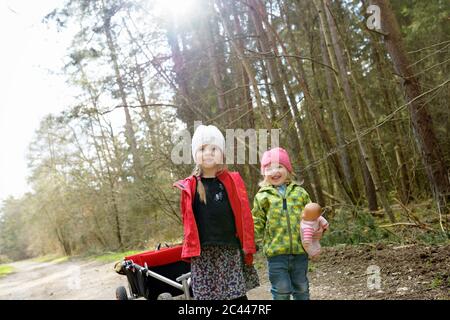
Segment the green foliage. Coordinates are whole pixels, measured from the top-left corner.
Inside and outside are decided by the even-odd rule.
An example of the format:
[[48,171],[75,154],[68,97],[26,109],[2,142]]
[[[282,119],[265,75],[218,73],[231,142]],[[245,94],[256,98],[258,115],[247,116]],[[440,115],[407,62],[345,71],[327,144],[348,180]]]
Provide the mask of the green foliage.
[[[445,243],[449,243],[450,241],[450,231],[449,231],[445,234],[439,231],[435,232],[420,232],[416,237],[417,241],[423,243],[428,244]],[[439,230],[439,226],[437,224],[434,229]]]
[[[408,225],[403,226],[385,227],[379,227],[383,225],[388,225],[391,223],[385,218],[375,217],[370,213],[365,210],[350,210],[342,209],[336,211],[334,218],[330,220],[330,230],[325,233],[320,243],[325,246],[334,246],[340,244],[352,244],[356,245],[362,243],[396,243],[400,244],[409,243],[435,244],[440,243],[450,243],[450,233],[446,234],[442,233],[438,222],[430,224],[434,231],[431,231]],[[419,212],[415,212],[421,221],[426,221],[427,211],[421,208]],[[405,219],[398,210],[396,213],[396,218],[399,222]]]
[[449,288],[450,286],[450,275],[447,271],[447,274],[444,270],[444,272],[438,272],[433,279],[430,284],[430,287],[433,289],[441,287],[445,288]]
[[374,242],[398,240],[397,238],[387,231],[377,227],[375,218],[368,213],[361,210],[353,211],[343,209],[338,211],[337,210],[335,217],[330,221],[330,230],[325,233],[320,243],[325,246],[333,246],[339,244],[349,244],[370,243]]
[[14,270],[15,269],[11,266],[5,265],[0,265],[0,278],[7,275],[12,273]]
[[51,255],[45,255],[47,256],[43,256],[36,258],[31,259],[35,262],[46,263],[51,263],[56,264],[66,262],[69,260],[69,257],[65,256]]
[[0,209],[0,263],[7,262],[10,260],[20,260],[29,257],[27,250],[28,235],[27,234],[23,222],[25,214],[24,210],[28,206],[28,202],[25,197],[21,200],[10,198],[4,201],[3,205]]
[[96,256],[93,257],[93,259],[100,262],[107,263],[121,260],[126,256],[128,256],[136,254],[143,251],[144,250],[129,250],[131,251],[119,252],[111,252]]

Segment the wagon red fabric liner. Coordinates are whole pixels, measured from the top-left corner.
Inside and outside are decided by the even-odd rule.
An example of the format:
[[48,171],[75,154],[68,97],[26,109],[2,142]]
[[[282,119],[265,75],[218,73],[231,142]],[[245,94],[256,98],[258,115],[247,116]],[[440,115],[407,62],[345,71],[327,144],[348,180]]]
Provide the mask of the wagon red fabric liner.
[[162,248],[158,250],[147,251],[142,253],[137,254],[128,256],[125,257],[125,260],[132,260],[134,263],[144,267],[146,262],[148,267],[155,267],[170,264],[176,262],[181,261],[182,245],[178,245],[173,247],[167,248]]

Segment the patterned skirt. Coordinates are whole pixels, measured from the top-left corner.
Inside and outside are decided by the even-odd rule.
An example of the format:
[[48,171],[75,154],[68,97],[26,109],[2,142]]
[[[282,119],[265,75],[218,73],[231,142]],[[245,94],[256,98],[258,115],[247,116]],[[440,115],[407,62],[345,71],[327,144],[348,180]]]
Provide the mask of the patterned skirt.
[[233,247],[223,246],[206,246],[201,248],[201,255],[191,259],[191,274],[193,295],[195,300],[229,300],[238,298],[246,295],[247,291],[258,286],[259,282],[258,276],[254,267],[244,265],[243,258],[241,250]]

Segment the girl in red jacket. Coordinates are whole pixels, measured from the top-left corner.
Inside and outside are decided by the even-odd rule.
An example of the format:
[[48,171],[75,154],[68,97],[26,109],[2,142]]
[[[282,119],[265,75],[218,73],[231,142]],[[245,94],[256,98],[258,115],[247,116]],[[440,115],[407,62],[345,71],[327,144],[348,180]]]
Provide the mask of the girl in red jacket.
[[253,264],[253,255],[256,251],[254,240],[254,226],[245,186],[243,181],[238,172],[229,172],[224,162],[225,139],[217,127],[200,125],[196,130],[192,139],[192,152],[196,165],[193,174],[186,179],[178,181],[173,185],[182,190],[181,197],[181,207],[184,232],[182,258],[191,261],[191,274],[193,294],[196,300],[218,300],[247,299],[246,292],[259,285],[258,277]]

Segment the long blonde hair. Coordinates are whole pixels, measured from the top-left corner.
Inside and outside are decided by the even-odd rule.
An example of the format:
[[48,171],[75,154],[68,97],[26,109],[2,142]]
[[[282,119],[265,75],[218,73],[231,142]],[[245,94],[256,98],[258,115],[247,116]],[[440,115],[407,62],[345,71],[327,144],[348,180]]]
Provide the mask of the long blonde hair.
[[[203,175],[203,171],[201,165],[197,164],[196,164],[192,173],[197,179],[197,190],[199,194],[200,199],[205,205],[206,203],[206,192],[203,184],[201,180],[201,176]],[[220,168],[216,171],[216,176],[223,172],[228,170],[225,159],[225,156],[223,156],[223,164],[220,164],[216,165]]]

